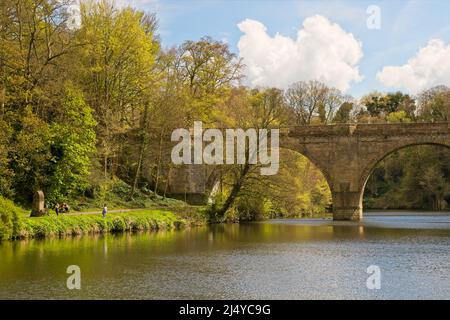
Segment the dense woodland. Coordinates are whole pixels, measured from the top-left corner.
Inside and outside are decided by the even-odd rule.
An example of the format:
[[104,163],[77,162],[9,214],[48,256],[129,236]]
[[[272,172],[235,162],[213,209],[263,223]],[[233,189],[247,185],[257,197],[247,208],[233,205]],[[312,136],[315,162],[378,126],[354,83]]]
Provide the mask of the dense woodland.
[[[306,125],[313,124],[436,121],[450,121],[450,88],[443,86],[432,88],[415,96],[400,92],[390,93],[371,92],[359,100],[316,81],[295,82],[286,90],[275,88],[250,88],[245,86],[244,64],[229,48],[227,44],[207,37],[197,40],[187,40],[177,47],[165,48],[159,39],[157,16],[131,8],[117,8],[109,1],[82,1],[78,14],[70,0],[1,0],[0,5],[0,195],[26,207],[30,205],[34,189],[44,189],[48,206],[63,200],[75,204],[92,199],[98,203],[108,201],[112,191],[119,189],[130,202],[140,196],[165,197],[169,171],[173,166],[170,160],[170,134],[173,128],[192,128],[194,120],[201,120],[210,127],[270,128],[287,125]],[[304,157],[296,153],[282,150],[279,175],[260,177],[258,167],[249,164],[228,166],[221,171],[222,186],[210,211],[217,218],[250,219],[261,216],[298,216],[325,212],[331,205],[330,191],[321,173]],[[450,150],[440,147],[422,146],[402,150],[387,158],[378,165],[368,183],[365,196],[366,206],[374,208],[414,208],[441,210],[450,206]]]

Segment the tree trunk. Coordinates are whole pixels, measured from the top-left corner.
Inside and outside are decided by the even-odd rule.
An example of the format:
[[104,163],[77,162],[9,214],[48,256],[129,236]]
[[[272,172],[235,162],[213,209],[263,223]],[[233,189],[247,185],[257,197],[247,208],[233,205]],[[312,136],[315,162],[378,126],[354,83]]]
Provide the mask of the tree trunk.
[[108,177],[107,166],[108,158],[106,154],[104,156],[104,174],[106,180]]
[[139,155],[138,162],[134,178],[131,192],[130,197],[131,201],[132,200],[137,188],[139,178],[142,164],[145,149],[145,145],[144,138],[142,143],[141,141],[140,151]]
[[145,104],[142,127],[141,128],[142,132],[141,133],[141,142],[139,155],[138,162],[136,170],[133,181],[133,184],[130,196],[130,199],[133,199],[133,197],[136,191],[140,175],[143,160],[147,142],[147,135],[148,113],[148,104]]
[[250,164],[246,163],[240,173],[238,180],[234,184],[231,191],[222,207],[218,210],[217,214],[220,218],[224,217],[226,212],[231,208],[235,201],[242,187],[246,177],[250,169]]
[[166,179],[165,187],[164,189],[163,198],[166,199],[166,196],[169,184],[169,179]]
[[162,162],[162,147],[163,139],[164,129],[161,129],[160,136],[159,144],[158,159],[156,171],[155,185],[154,189],[154,193],[157,194],[158,194],[159,181],[161,162]]

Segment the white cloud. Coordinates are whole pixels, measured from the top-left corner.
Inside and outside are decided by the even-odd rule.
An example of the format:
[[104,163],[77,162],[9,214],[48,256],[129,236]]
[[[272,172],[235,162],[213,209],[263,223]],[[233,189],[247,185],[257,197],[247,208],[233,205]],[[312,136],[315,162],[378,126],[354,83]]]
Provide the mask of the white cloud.
[[363,55],[361,43],[351,34],[343,30],[338,24],[332,23],[325,17],[318,15],[304,19],[303,28],[298,31],[296,40],[279,34],[272,37],[267,34],[267,28],[258,21],[247,19],[238,24],[238,28],[244,33],[238,43],[239,54],[243,59],[246,66],[246,74],[251,86],[270,86],[285,88],[295,81],[317,80],[344,91],[348,90],[352,81],[361,81],[362,77],[359,72],[358,63]]
[[414,93],[416,93],[434,86],[441,85],[450,85],[450,44],[446,45],[441,39],[434,39],[429,41],[427,45],[419,50],[415,57],[409,59],[407,63],[401,66],[387,66],[377,73],[377,79],[384,85],[388,87],[405,88]]

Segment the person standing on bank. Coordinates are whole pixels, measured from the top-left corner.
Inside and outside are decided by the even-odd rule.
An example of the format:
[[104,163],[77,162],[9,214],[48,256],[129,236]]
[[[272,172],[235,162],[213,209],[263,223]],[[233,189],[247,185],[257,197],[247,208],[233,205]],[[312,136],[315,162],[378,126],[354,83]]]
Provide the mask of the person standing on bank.
[[108,212],[107,206],[105,203],[103,207],[102,214],[103,218],[106,218],[107,210]]
[[56,204],[55,209],[56,215],[59,216],[59,204]]

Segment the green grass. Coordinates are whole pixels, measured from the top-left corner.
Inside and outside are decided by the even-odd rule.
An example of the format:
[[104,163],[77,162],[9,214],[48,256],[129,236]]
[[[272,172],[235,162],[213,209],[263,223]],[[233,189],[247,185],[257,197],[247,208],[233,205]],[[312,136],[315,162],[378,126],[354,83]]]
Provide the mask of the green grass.
[[17,233],[11,238],[18,239],[54,237],[60,237],[89,234],[140,231],[150,231],[179,229],[191,225],[192,221],[172,212],[160,210],[141,210],[131,212],[112,214],[108,214],[105,219],[99,214],[69,215],[37,217],[31,218],[23,218],[18,221]]
[[131,191],[131,187],[123,181],[117,178],[101,185],[92,197],[81,196],[65,200],[70,206],[72,211],[77,211],[84,212],[95,211],[107,204],[110,210],[121,209],[133,209],[144,208],[148,209],[177,208],[186,206],[185,202],[178,200],[164,197],[157,195],[150,190],[136,190],[132,199],[130,197]]

